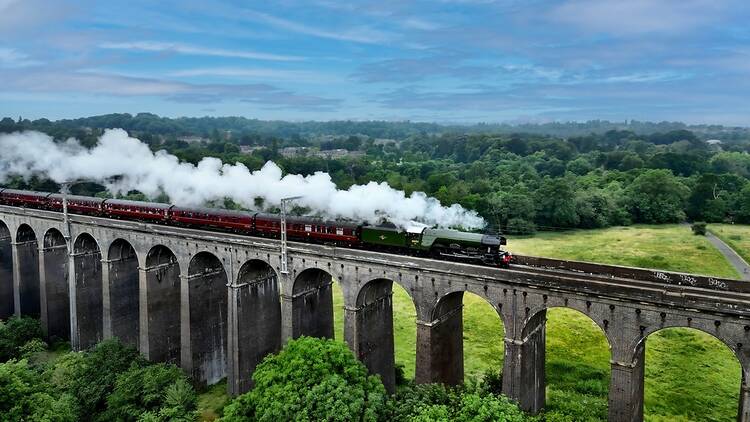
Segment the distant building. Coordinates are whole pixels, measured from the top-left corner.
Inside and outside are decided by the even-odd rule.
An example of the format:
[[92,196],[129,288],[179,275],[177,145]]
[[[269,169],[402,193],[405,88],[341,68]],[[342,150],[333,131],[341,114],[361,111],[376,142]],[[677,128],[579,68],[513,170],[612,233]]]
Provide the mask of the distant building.
[[259,146],[255,146],[241,145],[240,148],[241,153],[248,154],[250,154],[256,150],[258,150],[263,148],[265,147]]
[[209,141],[209,139],[198,136],[185,136],[177,138],[179,141],[183,141],[189,143],[198,143],[205,142]]
[[288,158],[307,155],[309,148],[307,147],[286,147],[281,149],[280,153],[283,157]]
[[332,150],[324,150],[316,152],[315,155],[322,158],[331,159],[339,159],[347,157],[357,157],[365,155],[362,151],[349,151],[345,149],[334,149]]
[[711,140],[707,140],[706,143],[713,146],[716,145],[720,145],[724,143],[720,140],[716,139],[709,139]]

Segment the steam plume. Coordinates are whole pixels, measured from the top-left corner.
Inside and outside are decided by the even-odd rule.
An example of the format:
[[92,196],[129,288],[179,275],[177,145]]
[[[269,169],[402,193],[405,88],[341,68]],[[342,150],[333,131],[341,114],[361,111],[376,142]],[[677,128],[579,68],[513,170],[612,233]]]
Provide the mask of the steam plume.
[[[482,228],[485,222],[476,212],[467,210],[457,204],[442,206],[439,201],[418,191],[408,196],[384,183],[371,182],[365,185],[355,185],[346,190],[337,189],[329,174],[320,171],[308,176],[291,174],[283,175],[281,169],[274,163],[269,161],[258,171],[251,171],[242,164],[224,164],[217,158],[203,158],[197,166],[183,162],[165,151],[152,152],[147,145],[130,136],[123,129],[112,129],[105,132],[95,147],[88,150],[73,138],[57,144],[46,134],[31,131],[0,136],[0,183],[15,175],[27,178],[35,175],[47,177],[57,182],[82,179],[98,181],[114,194],[137,190],[152,198],[164,192],[176,205],[199,206],[207,202],[229,198],[248,208],[254,208],[254,197],[263,198],[266,205],[277,206],[283,197],[302,196],[296,203],[309,208],[319,215],[329,218],[340,218],[377,223],[385,219],[403,227],[410,226],[416,221],[431,226],[447,227]],[[113,182],[106,179],[120,176]]]

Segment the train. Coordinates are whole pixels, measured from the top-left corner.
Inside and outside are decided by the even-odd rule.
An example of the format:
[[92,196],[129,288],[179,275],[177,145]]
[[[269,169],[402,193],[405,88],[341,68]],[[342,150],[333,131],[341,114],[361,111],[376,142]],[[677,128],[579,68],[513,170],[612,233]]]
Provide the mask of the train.
[[[286,220],[287,228],[287,238],[291,241],[332,245],[342,247],[377,251],[507,268],[512,260],[512,254],[502,247],[508,244],[506,238],[498,235],[473,233],[454,230],[430,228],[403,229],[388,223],[374,225],[307,217],[288,216]],[[68,213],[199,229],[228,232],[256,237],[279,238],[281,233],[281,217],[277,214],[209,208],[184,207],[167,204],[117,199],[108,199],[67,194]],[[63,198],[62,194],[11,189],[0,189],[0,205],[47,210],[63,212]]]

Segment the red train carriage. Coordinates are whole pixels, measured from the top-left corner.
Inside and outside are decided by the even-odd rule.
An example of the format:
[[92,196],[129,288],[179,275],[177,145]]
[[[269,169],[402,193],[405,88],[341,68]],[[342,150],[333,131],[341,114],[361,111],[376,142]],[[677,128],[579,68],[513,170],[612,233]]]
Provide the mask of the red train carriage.
[[[67,195],[68,211],[71,213],[89,215],[101,215],[102,213],[104,199],[98,198],[74,195]],[[62,212],[63,208],[63,196],[60,194],[50,194],[47,199],[47,203],[46,207],[51,210]]]
[[250,213],[231,210],[212,209],[204,208],[190,208],[174,206],[170,213],[170,220],[177,224],[186,226],[209,227],[213,227],[223,230],[241,233],[251,233],[253,228],[253,219],[254,213]]
[[103,204],[103,211],[105,215],[116,218],[140,220],[150,222],[167,222],[169,218],[169,211],[172,206],[167,204],[153,203],[127,200],[111,199],[106,199]]
[[315,219],[297,218],[293,217],[287,219],[287,231],[290,238],[309,240],[320,243],[328,243],[351,246],[359,245],[358,225],[346,222],[328,221]]
[[10,189],[4,189],[0,194],[0,201],[4,204],[13,206],[33,208],[46,208],[47,198],[50,194],[49,193]]
[[[287,235],[290,240],[300,240],[310,242],[354,246],[360,245],[358,228],[359,226],[352,223],[332,221],[326,221],[317,219],[294,217],[287,217]],[[280,237],[280,216],[273,214],[258,213],[255,217],[255,230],[258,234],[269,237]]]

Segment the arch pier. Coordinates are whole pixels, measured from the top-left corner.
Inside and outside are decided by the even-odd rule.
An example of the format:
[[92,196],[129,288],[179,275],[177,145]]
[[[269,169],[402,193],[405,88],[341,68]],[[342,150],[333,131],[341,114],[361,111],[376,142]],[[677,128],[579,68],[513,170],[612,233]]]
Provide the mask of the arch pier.
[[41,313],[40,296],[39,254],[37,237],[33,228],[26,224],[21,224],[16,232],[15,242],[12,243],[14,307],[15,314],[19,316],[26,316],[39,317]]
[[103,262],[103,288],[104,312],[104,338],[110,338],[115,337],[124,343],[137,349],[139,348],[140,325],[139,312],[140,307],[139,284],[139,266],[138,257],[134,248],[129,242],[123,239],[116,239],[110,245],[107,257]]
[[416,382],[463,383],[463,299],[467,291],[490,304],[502,321],[504,336],[503,392],[530,413],[544,409],[546,320],[549,308],[571,308],[585,315],[602,330],[610,348],[609,421],[642,421],[645,350],[648,336],[667,327],[690,327],[719,338],[735,355],[743,369],[737,419],[750,422],[750,284],[735,281],[692,275],[560,261],[553,265],[517,265],[507,270],[367,251],[289,242],[289,274],[282,274],[278,240],[76,215],[71,216],[72,251],[67,251],[62,218],[58,213],[0,206],[0,317],[13,314],[42,316],[48,335],[64,338],[69,332],[73,348],[79,351],[105,338],[116,337],[138,348],[147,359],[178,364],[196,380],[211,385],[226,376],[230,393],[239,395],[252,387],[252,372],[264,357],[279,350],[285,340],[303,335],[333,338],[332,279],[337,279],[344,297],[344,340],[370,371],[379,375],[390,392],[395,385],[393,303],[392,290],[395,282],[407,292],[416,310]]
[[41,313],[42,326],[48,338],[53,339],[70,340],[70,290],[68,276],[69,255],[66,240],[59,230],[52,228],[47,231],[44,237],[43,246],[39,250],[40,257],[39,261]]
[[145,267],[139,268],[139,299],[140,351],[148,360],[173,363],[179,365],[181,356],[181,289],[182,285],[180,265],[175,254],[165,246],[158,244],[150,249],[147,254]]
[[0,221],[0,319],[5,319],[11,316],[15,313],[14,304],[14,271],[13,264],[14,260],[13,243],[13,237],[8,227],[4,222]]
[[415,382],[420,383],[443,383],[449,385],[456,385],[464,382],[463,335],[463,292],[453,292],[440,299],[432,312],[428,321],[417,321],[417,357],[415,375]]
[[236,260],[242,265],[229,287],[228,322],[229,333],[228,340],[229,356],[228,365],[229,390],[234,395],[248,390],[253,386],[251,377],[254,369],[266,355],[277,352],[281,347],[281,336],[282,321],[279,278],[273,267],[256,255],[254,259],[243,253],[242,258]]

